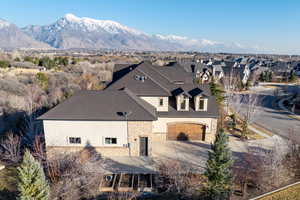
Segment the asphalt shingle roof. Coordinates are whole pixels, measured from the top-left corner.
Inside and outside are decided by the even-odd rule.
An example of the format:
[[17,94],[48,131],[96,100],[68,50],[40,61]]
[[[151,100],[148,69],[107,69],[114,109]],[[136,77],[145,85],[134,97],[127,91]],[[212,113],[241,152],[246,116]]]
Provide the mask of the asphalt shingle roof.
[[[218,117],[218,108],[215,97],[210,94],[209,84],[194,84],[192,78],[188,72],[184,72],[183,68],[179,65],[164,67],[154,66],[149,62],[142,62],[136,66],[128,68],[130,66],[120,66],[116,71],[126,69],[126,72],[114,82],[104,91],[82,91],[77,93],[62,103],[58,105],[37,119],[46,120],[89,120],[112,121],[125,121],[124,112],[131,113],[128,117],[128,121],[150,121],[157,120],[157,116],[162,117]],[[137,96],[168,96],[170,104],[168,112],[157,112],[155,108]],[[191,109],[188,111],[177,111],[175,103],[175,92],[181,90],[190,96]],[[208,98],[208,111],[196,111],[192,108],[193,104],[192,98],[198,95],[202,95]]]
[[128,116],[128,121],[152,121],[157,119],[157,116],[155,108],[140,98],[135,96],[132,92],[125,88],[124,90],[98,91],[81,91],[75,94],[71,97],[62,103],[58,105],[37,119],[44,120],[88,120],[111,121],[125,121],[124,112],[130,113]]

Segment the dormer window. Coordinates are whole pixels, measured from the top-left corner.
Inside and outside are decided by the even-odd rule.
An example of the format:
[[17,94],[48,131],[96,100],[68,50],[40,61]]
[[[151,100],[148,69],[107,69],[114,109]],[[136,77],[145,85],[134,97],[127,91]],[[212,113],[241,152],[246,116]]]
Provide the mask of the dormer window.
[[186,101],[184,96],[180,103],[180,108],[181,110],[185,110],[186,106]]
[[204,110],[204,106],[205,100],[203,99],[199,99],[199,110]]
[[194,102],[195,106],[195,110],[198,111],[207,111],[207,109],[208,99],[202,96],[196,96]]
[[177,99],[177,110],[180,111],[188,111],[189,109],[189,97],[185,95],[180,95],[176,97]]

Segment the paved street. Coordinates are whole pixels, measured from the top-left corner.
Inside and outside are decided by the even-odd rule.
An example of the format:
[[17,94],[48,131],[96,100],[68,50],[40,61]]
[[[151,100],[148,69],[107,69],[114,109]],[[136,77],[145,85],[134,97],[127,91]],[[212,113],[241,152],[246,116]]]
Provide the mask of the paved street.
[[[261,106],[259,106],[257,113],[256,111],[254,122],[264,127],[269,130],[272,130],[274,133],[279,135],[283,137],[287,137],[290,131],[292,130],[299,133],[300,135],[300,120],[294,119],[289,117],[287,112],[281,111],[278,107],[276,102],[275,104],[276,98],[274,95],[274,89],[266,88],[267,89],[263,89],[259,88],[261,89],[254,92],[260,95],[259,96],[261,100]],[[294,86],[289,86],[288,91],[292,91],[296,89]]]

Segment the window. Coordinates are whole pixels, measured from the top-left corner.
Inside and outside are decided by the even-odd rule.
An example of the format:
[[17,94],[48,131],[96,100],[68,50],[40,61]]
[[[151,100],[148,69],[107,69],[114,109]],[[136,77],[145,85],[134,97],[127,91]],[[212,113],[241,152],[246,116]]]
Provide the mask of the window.
[[69,137],[69,143],[72,144],[81,144],[81,138],[79,137]]
[[164,102],[163,103],[163,98],[160,98],[159,101],[159,106],[163,106]]
[[181,102],[180,107],[181,110],[185,110],[186,108],[186,98],[184,97]]
[[105,138],[105,144],[117,144],[117,138]]
[[199,102],[199,110],[204,110],[204,99],[200,99]]

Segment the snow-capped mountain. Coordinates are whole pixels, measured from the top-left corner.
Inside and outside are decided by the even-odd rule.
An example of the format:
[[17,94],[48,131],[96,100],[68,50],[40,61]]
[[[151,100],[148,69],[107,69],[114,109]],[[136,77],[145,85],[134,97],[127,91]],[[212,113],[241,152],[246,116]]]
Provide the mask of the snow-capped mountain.
[[99,49],[104,48],[126,50],[142,50],[165,51],[196,51],[219,52],[254,52],[254,49],[237,45],[234,43],[229,44],[203,39],[198,40],[180,36],[172,35],[151,35],[110,20],[100,20],[84,17],[78,17],[72,14],[67,14],[50,25],[40,26],[33,26],[35,25],[28,26],[22,29],[26,34],[41,42],[46,43],[55,48],[65,49],[74,48],[84,48]]
[[40,41],[45,42],[52,46],[56,48],[68,49],[69,48],[90,48],[101,49],[99,48],[138,49],[153,50],[154,48],[149,40],[149,37],[145,34],[139,31],[130,28],[113,21],[105,20],[97,20],[89,18],[80,18],[75,16],[71,14],[67,14],[62,18],[52,24],[44,26],[30,26],[23,28],[23,31],[29,35]]
[[10,23],[2,19],[0,19],[0,29],[10,26]]
[[80,28],[84,31],[97,31],[100,29],[102,29],[109,33],[114,34],[128,33],[138,35],[142,35],[143,33],[139,31],[120,24],[120,23],[109,20],[98,20],[86,17],[80,18],[72,14],[66,14],[64,18],[60,19],[58,22],[59,26],[63,27],[69,25],[73,26],[73,28]]
[[13,24],[5,20],[1,19],[0,20],[0,48],[5,49],[25,48],[34,48],[38,49],[51,48],[49,45],[41,42],[37,41],[24,33],[16,26]]

